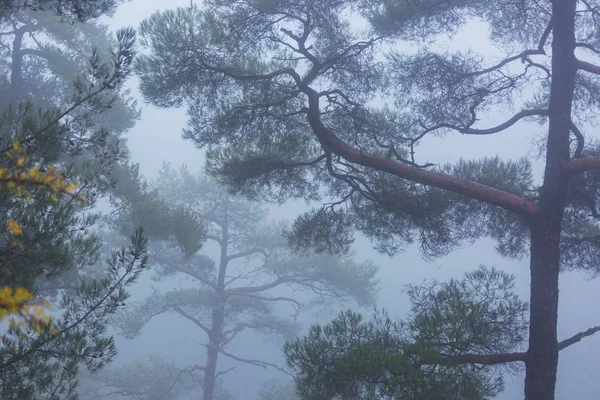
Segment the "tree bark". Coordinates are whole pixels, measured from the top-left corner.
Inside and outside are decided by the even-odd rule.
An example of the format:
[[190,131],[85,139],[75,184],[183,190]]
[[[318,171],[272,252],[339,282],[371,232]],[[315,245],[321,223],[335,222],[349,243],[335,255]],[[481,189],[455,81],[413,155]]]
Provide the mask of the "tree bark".
[[222,307],[216,307],[212,313],[212,325],[209,337],[209,343],[207,347],[207,358],[206,367],[204,371],[203,392],[203,400],[213,400],[216,381],[216,370],[219,352],[218,350],[220,345],[220,336],[223,324],[223,311]]
[[529,346],[526,357],[525,400],[554,400],[558,359],[557,322],[558,314],[560,251],[559,247],[562,222],[569,185],[569,139],[571,123],[571,111],[574,87],[574,81],[577,68],[574,54],[575,44],[575,16],[576,0],[553,0],[552,80],[549,107],[549,129],[544,180],[540,193],[537,216],[533,219],[531,229],[531,247],[530,270],[531,274]]

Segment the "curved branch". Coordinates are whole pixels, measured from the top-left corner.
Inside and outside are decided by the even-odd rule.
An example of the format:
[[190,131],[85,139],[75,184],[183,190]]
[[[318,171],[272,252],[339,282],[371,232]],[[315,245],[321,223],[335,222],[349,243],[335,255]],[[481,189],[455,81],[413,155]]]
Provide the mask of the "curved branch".
[[532,116],[548,116],[548,109],[526,109],[528,110],[523,110],[514,115],[506,121],[494,127],[483,129],[479,129],[467,127],[461,127],[445,123],[440,124],[428,129],[426,133],[442,128],[452,129],[464,134],[477,135],[488,135],[497,133],[505,130],[521,120],[521,119]]
[[260,360],[254,359],[247,359],[236,356],[224,350],[219,348],[218,351],[225,356],[237,361],[240,362],[249,364],[262,367],[266,369],[269,367],[276,369],[289,375],[292,375],[283,368],[275,364]]
[[553,20],[551,17],[540,39],[538,46],[538,50],[544,54],[545,54],[544,48],[548,38],[553,28]]
[[304,284],[311,281],[313,279],[309,278],[300,279],[297,277],[281,277],[271,282],[262,285],[247,287],[242,287],[229,289],[224,291],[224,296],[240,295],[244,295],[256,293],[271,289],[284,284],[291,283]]
[[239,258],[242,258],[257,253],[261,254],[266,257],[267,257],[267,255],[266,251],[262,248],[252,248],[229,255],[227,255],[226,260],[226,262]]
[[577,144],[576,149],[574,153],[573,158],[580,158],[582,154],[584,148],[584,144],[585,142],[583,134],[575,124],[575,123],[571,121],[571,130],[575,136],[577,141]]
[[226,370],[220,371],[217,373],[216,373],[214,378],[216,379],[235,369],[235,367],[231,367]]
[[454,192],[500,207],[525,217],[530,218],[536,214],[537,210],[536,204],[520,196],[472,181],[434,171],[418,169],[382,156],[364,152],[351,147],[341,140],[328,128],[324,125],[320,118],[319,99],[319,93],[305,85],[300,88],[309,96],[309,111],[307,115],[311,128],[325,150],[336,154],[350,162],[392,174],[400,178]]
[[506,58],[494,65],[483,69],[466,73],[461,75],[466,77],[473,76],[483,75],[488,73],[493,72],[514,61],[528,57],[534,55],[544,55],[546,54],[542,47],[541,49],[533,49],[525,50],[520,53]]

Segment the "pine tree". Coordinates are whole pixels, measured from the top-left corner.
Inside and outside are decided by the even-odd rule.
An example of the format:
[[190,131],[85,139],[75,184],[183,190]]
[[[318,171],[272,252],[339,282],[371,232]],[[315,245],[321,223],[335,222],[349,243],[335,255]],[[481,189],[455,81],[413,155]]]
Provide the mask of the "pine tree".
[[[166,221],[150,248],[149,258],[156,271],[156,280],[176,279],[179,283],[170,290],[157,289],[144,301],[123,311],[117,323],[126,337],[135,338],[149,321],[165,313],[174,313],[200,331],[205,338],[206,360],[187,369],[202,381],[204,400],[216,399],[215,392],[219,378],[229,370],[218,370],[218,360],[224,357],[239,362],[261,367],[282,368],[272,363],[231,353],[227,346],[244,332],[253,331],[269,337],[289,339],[293,338],[298,328],[295,319],[301,311],[309,307],[353,300],[364,306],[374,302],[376,268],[369,262],[357,263],[350,257],[337,257],[327,254],[296,255],[291,251],[284,237],[285,224],[269,221],[266,210],[256,203],[229,194],[226,189],[200,175],[193,174],[184,168],[179,172],[166,165],[160,172],[157,182],[151,186],[154,197],[169,205]],[[157,209],[138,202],[123,210],[116,220],[126,228],[140,224],[146,226],[143,220],[150,221],[150,227],[156,224]],[[197,244],[203,237],[209,245],[217,246],[212,259]],[[290,316],[281,316],[286,310]]]
[[[472,1],[329,1],[280,0],[249,2],[211,0],[198,7],[158,12],[141,24],[142,43],[149,51],[136,63],[145,99],[162,108],[187,104],[190,120],[184,136],[208,151],[208,172],[241,194],[281,201],[292,197],[331,201],[332,206],[309,213],[298,221],[293,237],[302,245],[330,244],[333,251],[347,250],[355,229],[372,239],[376,249],[392,255],[416,241],[426,257],[443,256],[461,245],[486,237],[495,240],[499,253],[508,257],[529,257],[531,277],[529,340],[526,355],[514,361],[526,365],[525,396],[526,400],[553,400],[559,350],[557,332],[559,271],[575,268],[597,274],[599,249],[597,217],[599,154],[589,122],[595,121],[598,108],[598,2],[576,0],[497,2]],[[546,164],[542,181],[533,181],[530,159],[503,160],[496,157],[460,161],[453,165],[438,165],[419,159],[418,145],[431,136],[501,134],[513,125],[533,120],[541,124],[546,133],[541,141]],[[491,41],[507,56],[498,61],[472,51],[448,52],[426,45],[442,35],[452,35],[474,19],[488,24]],[[494,110],[504,114],[517,110],[495,127],[486,122],[483,115]],[[403,43],[412,44],[416,52],[403,52]]]

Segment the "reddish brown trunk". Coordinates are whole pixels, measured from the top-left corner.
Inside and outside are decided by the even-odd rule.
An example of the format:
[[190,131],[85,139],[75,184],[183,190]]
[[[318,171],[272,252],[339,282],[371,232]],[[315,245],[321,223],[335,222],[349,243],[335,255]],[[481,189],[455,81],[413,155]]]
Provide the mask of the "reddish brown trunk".
[[529,347],[526,358],[525,400],[554,400],[558,359],[557,322],[560,253],[559,246],[562,221],[568,188],[569,175],[566,166],[569,159],[569,144],[571,109],[576,69],[574,54],[575,42],[574,28],[576,0],[554,0],[553,6],[552,81],[549,108],[549,129],[544,180],[540,195],[538,214],[532,224],[531,233],[531,283],[530,328]]

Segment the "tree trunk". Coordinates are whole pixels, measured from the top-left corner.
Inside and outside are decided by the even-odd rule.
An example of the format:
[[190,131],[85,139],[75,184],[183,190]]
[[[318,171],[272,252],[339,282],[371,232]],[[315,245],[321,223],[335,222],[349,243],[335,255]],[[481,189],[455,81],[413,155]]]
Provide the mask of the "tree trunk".
[[25,33],[33,31],[31,27],[27,25],[25,25],[15,30],[15,36],[12,45],[12,57],[10,79],[10,84],[3,96],[2,103],[5,106],[11,103],[16,103],[22,100],[23,81],[22,70],[23,59],[24,55],[22,50],[23,40]]
[[220,225],[222,230],[221,234],[219,264],[219,268],[217,280],[217,301],[220,302],[213,307],[211,326],[209,337],[209,344],[207,348],[207,361],[204,375],[203,400],[213,400],[216,382],[217,371],[216,371],[219,349],[222,343],[222,337],[224,325],[224,320],[225,304],[227,299],[224,293],[225,289],[225,279],[229,260],[228,245],[230,240],[228,230],[228,211],[227,207],[229,203],[226,200],[224,206],[224,218]]
[[529,347],[526,358],[525,400],[554,400],[558,358],[557,323],[558,313],[558,290],[560,259],[560,251],[559,247],[562,221],[569,185],[569,175],[566,165],[569,160],[569,139],[571,123],[571,110],[576,70],[576,64],[574,55],[575,41],[574,29],[576,0],[554,0],[553,5],[552,80],[549,107],[549,129],[544,180],[540,193],[538,214],[532,223],[531,232],[531,260],[530,264],[531,282]]
[[209,343],[207,347],[207,358],[206,367],[204,372],[203,393],[203,400],[213,400],[216,381],[216,371],[218,356],[218,348],[220,345],[220,337],[223,325],[223,311],[222,307],[218,307],[213,310],[212,317],[212,328],[209,337]]

